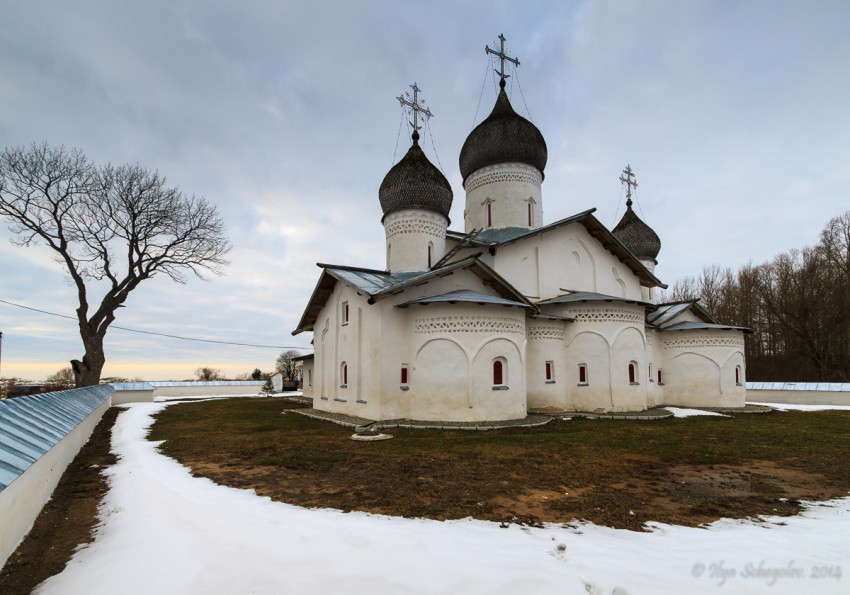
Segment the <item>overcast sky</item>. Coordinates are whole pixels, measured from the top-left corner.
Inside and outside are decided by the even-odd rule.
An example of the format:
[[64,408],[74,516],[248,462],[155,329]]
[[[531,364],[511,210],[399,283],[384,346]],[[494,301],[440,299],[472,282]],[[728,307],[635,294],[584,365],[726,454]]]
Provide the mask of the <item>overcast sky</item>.
[[[291,336],[319,274],[316,261],[384,269],[384,238],[377,192],[384,175],[410,144],[396,97],[416,81],[434,115],[421,143],[430,159],[440,165],[453,187],[452,229],[463,229],[464,196],[457,158],[466,135],[491,111],[498,89],[483,48],[503,33],[522,64],[508,86],[515,109],[538,125],[550,149],[542,195],[546,223],[595,206],[599,220],[612,228],[626,207],[618,176],[628,162],[636,173],[638,213],[663,240],[656,274],[668,284],[714,263],[735,268],[813,243],[828,220],[850,208],[850,2],[710,1],[397,2],[147,1],[142,2],[6,0],[0,22],[0,147],[38,142],[81,148],[95,163],[137,163],[165,174],[172,184],[215,203],[226,220],[233,248],[226,276],[177,285],[164,276],[145,282],[133,293],[115,324],[149,331],[226,341],[309,348],[310,334]],[[271,368],[280,349],[214,346],[110,330],[104,374],[168,380],[190,378],[199,365],[220,368],[230,375]],[[75,323],[0,304],[0,329],[4,334],[1,375],[40,379],[83,354]],[[75,293],[47,250],[12,246],[5,224],[0,232],[0,299],[73,316]]]

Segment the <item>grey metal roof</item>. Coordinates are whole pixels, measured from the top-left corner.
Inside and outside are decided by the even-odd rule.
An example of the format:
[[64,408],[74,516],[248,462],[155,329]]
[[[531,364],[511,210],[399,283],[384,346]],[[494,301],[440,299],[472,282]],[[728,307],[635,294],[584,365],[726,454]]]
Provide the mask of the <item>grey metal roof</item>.
[[447,293],[433,296],[414,299],[397,305],[396,307],[406,307],[412,304],[451,303],[460,302],[482,304],[489,304],[505,306],[516,306],[533,310],[534,306],[521,302],[510,300],[497,296],[490,295],[471,290],[457,290]]
[[483,167],[500,163],[516,162],[531,165],[543,173],[548,157],[548,150],[543,136],[537,127],[514,111],[505,92],[502,87],[491,114],[487,118],[474,128],[465,141],[460,153],[459,160],[460,170],[464,181],[474,172]]
[[448,218],[453,198],[451,187],[444,175],[428,160],[415,139],[413,144],[404,157],[389,170],[381,184],[379,190],[379,199],[385,217],[390,213],[406,209],[422,209],[436,212]]
[[631,303],[646,306],[654,306],[652,304],[638,300],[591,292],[572,292],[566,294],[538,302],[537,303],[538,306],[553,304],[558,304],[582,302],[600,302],[598,301]]
[[381,291],[424,274],[424,272],[388,273],[390,272],[330,265],[321,265],[333,276],[349,284],[356,289],[368,295],[375,295]]
[[746,385],[747,390],[765,390],[788,391],[815,391],[838,392],[850,392],[850,383],[835,383],[813,382],[747,382]]
[[[593,208],[544,226],[532,229],[511,227],[483,230],[469,244],[484,247],[488,247],[492,250],[533,236],[551,231],[563,226],[576,222],[584,226],[587,232],[601,243],[603,247],[610,252],[633,271],[640,280],[643,286],[667,288],[667,286],[650,271],[646,267],[627,246],[600,222],[593,214],[597,209]],[[446,236],[460,241],[466,235],[459,232],[448,231]]]
[[647,317],[647,322],[656,326],[660,326],[684,312],[690,309],[691,306],[696,303],[696,300],[690,300],[681,302],[666,304],[659,304],[657,310],[651,313]]
[[640,259],[648,259],[655,260],[661,250],[661,242],[654,230],[641,220],[631,208],[631,199],[627,203],[627,209],[619,223],[614,228],[612,232],[632,253]]
[[111,386],[118,391],[139,391],[154,390],[155,388],[168,387],[207,386],[251,386],[262,385],[264,381],[250,380],[245,381],[147,381],[141,382],[111,383]]
[[0,400],[0,491],[6,487],[83,421],[91,413],[109,399],[114,389],[108,385],[95,386]]
[[508,299],[513,298],[517,301],[535,308],[521,293],[495,271],[477,258],[482,255],[480,252],[457,261],[442,265],[430,271],[420,272],[396,273],[318,263],[324,270],[320,278],[297,327],[292,333],[294,335],[311,329],[320,311],[333,291],[336,282],[340,280],[350,285],[360,292],[368,295],[371,303],[390,295],[398,294],[413,285],[423,284],[435,279],[453,274],[457,270],[468,269],[484,281],[490,283],[491,287]]
[[302,355],[297,357],[292,358],[293,361],[302,361],[312,359],[314,359],[315,355],[315,354],[311,353],[311,354]]
[[738,330],[746,333],[750,333],[753,331],[748,328],[729,325],[715,324],[701,322],[685,321],[665,327],[659,328],[657,330],[666,332],[669,331],[707,330]]

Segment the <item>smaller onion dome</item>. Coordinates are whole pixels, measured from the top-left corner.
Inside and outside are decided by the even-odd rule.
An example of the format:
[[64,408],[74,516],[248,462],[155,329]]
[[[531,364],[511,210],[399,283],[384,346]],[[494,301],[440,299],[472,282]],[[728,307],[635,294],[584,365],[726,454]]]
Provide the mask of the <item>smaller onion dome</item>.
[[620,221],[612,231],[613,235],[619,239],[638,259],[647,260],[655,260],[660,251],[661,245],[660,239],[653,229],[641,220],[632,209],[632,202],[630,198],[626,204],[628,209]]
[[428,159],[418,144],[419,134],[414,132],[412,145],[404,157],[392,167],[383,180],[379,189],[379,199],[385,217],[390,213],[408,209],[421,209],[436,212],[448,218],[453,198],[451,187],[445,176]]
[[548,157],[548,150],[542,134],[536,126],[515,112],[504,90],[505,82],[501,80],[499,94],[491,114],[471,131],[462,148],[459,160],[460,170],[464,180],[470,175],[483,167],[500,163],[517,162],[531,165],[543,173]]

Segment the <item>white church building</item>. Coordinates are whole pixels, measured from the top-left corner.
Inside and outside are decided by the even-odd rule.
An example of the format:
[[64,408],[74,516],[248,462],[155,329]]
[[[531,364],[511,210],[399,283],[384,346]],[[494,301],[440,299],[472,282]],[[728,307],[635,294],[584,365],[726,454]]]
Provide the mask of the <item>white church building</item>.
[[304,359],[303,387],[317,409],[377,420],[402,418],[447,421],[492,421],[524,418],[529,410],[609,412],[638,411],[659,405],[695,407],[744,407],[745,388],[744,329],[720,324],[696,302],[656,303],[657,288],[667,287],[653,274],[661,246],[659,236],[632,211],[631,193],[636,184],[630,166],[621,175],[628,197],[626,214],[613,230],[607,229],[590,210],[544,225],[542,188],[548,148],[538,127],[515,112],[505,91],[504,61],[518,62],[504,54],[504,38],[499,52],[486,48],[502,60],[500,88],[492,113],[468,135],[458,158],[465,191],[464,231],[448,230],[453,194],[448,180],[427,158],[418,144],[418,119],[423,111],[415,84],[412,102],[399,98],[414,113],[412,144],[404,157],[389,170],[378,190],[386,239],[386,271],[319,263],[322,273],[295,332],[313,332],[314,357]]

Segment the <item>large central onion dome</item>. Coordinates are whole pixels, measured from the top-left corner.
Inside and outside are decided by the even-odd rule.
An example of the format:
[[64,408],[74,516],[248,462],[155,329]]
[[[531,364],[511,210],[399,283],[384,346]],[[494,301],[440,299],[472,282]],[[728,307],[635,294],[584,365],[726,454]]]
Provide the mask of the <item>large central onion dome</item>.
[[612,232],[639,260],[656,260],[661,248],[661,242],[659,236],[646,223],[642,221],[632,209],[632,200],[628,199],[626,212]]
[[381,183],[379,190],[379,199],[385,217],[391,213],[409,209],[421,209],[436,212],[448,218],[453,198],[451,187],[447,179],[427,158],[418,144],[419,132],[414,132],[412,145],[405,156],[391,168]]
[[535,125],[515,112],[504,90],[505,83],[503,79],[500,83],[501,88],[492,113],[470,133],[463,146],[459,158],[460,170],[464,180],[477,170],[490,165],[513,162],[523,163],[534,167],[543,173],[548,157],[547,146],[541,133]]

